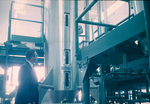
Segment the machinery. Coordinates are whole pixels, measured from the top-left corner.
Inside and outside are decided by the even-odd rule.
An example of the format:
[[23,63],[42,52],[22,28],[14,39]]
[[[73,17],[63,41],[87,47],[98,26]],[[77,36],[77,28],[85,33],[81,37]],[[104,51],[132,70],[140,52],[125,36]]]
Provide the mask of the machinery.
[[[0,64],[4,70],[4,74],[0,75],[0,103],[10,103],[15,96],[15,90],[8,95],[7,96],[5,88],[8,76],[7,77],[8,68],[17,65],[21,65],[25,59],[24,52],[30,48],[32,48],[26,44],[32,44],[32,47],[36,49],[39,57],[39,60],[36,66],[44,67],[45,72],[45,76],[40,85],[39,83],[39,96],[40,104],[70,103],[99,104],[125,104],[123,103],[133,104],[150,102],[150,95],[149,91],[150,79],[150,74],[149,63],[150,59],[149,55],[150,49],[149,44],[150,40],[149,35],[150,37],[149,27],[150,23],[149,16],[150,2],[144,1],[128,1],[124,0],[120,1],[102,1],[96,0],[90,1],[70,0],[72,1],[64,0],[42,0],[39,5],[25,3],[27,6],[39,8],[39,11],[36,9],[37,14],[40,10],[41,14],[37,16],[40,17],[40,21],[34,20],[24,19],[13,17],[13,7],[17,2],[12,0],[12,2],[9,14],[9,19],[8,38],[6,42],[0,46]],[[24,36],[12,33],[13,27],[12,22],[14,20],[35,23],[36,25],[40,24],[39,36],[32,37],[30,36]],[[11,72],[13,73],[13,68]]]

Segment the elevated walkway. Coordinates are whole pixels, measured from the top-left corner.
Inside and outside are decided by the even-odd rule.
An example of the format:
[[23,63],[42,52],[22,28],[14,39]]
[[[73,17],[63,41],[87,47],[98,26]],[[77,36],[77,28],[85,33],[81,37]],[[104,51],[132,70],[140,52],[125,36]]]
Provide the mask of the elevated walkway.
[[134,41],[142,38],[146,36],[145,29],[145,25],[143,12],[141,12],[123,24],[119,26],[113,30],[101,37],[96,41],[90,44],[86,47],[81,49],[81,60],[86,62],[87,58],[92,58],[99,64],[107,63],[108,64],[117,64],[122,63],[122,53],[125,52],[125,46],[126,46],[130,44],[135,42]]

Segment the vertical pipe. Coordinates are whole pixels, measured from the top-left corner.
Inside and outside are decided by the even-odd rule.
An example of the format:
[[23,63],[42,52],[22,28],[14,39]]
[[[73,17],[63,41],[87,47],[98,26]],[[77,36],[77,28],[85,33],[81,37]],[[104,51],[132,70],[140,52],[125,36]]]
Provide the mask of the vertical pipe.
[[75,1],[69,1],[71,2],[70,9],[71,7],[70,12],[70,38],[71,36],[70,40],[71,54],[71,63],[72,71],[71,75],[72,79],[71,82],[72,80],[71,84],[73,84],[71,86],[73,87],[71,87],[73,90],[77,88],[78,85],[79,87],[79,72],[78,71],[80,70],[77,70],[77,64],[75,54],[76,54],[75,47],[76,49],[75,45],[76,47],[75,40],[75,28],[74,30],[75,26],[75,20],[74,22],[75,18],[75,6],[74,8],[75,4]]
[[130,5],[130,1],[128,1],[128,5],[129,11],[129,20],[130,18],[131,12]]
[[[98,15],[98,22],[102,23],[101,22],[101,2],[103,1],[98,1],[98,7],[97,5]],[[98,35],[102,34],[102,30],[100,26],[98,30]]]
[[[104,13],[104,21],[107,25],[108,21],[107,10],[107,1],[103,1],[103,5]],[[108,27],[105,27],[105,33],[109,32],[108,31]]]
[[41,28],[42,34],[42,42],[43,44],[45,40],[44,33],[44,0],[41,0],[42,4],[43,9],[42,7],[41,10],[42,8],[42,24]]
[[[149,69],[150,67],[150,18],[149,20],[150,16],[150,1],[143,1],[144,8],[144,12],[145,24],[146,30],[146,34],[148,45],[149,61]],[[149,91],[149,87],[150,83],[148,80],[147,84],[148,82],[147,91],[148,93]],[[150,78],[150,77],[148,74],[146,77]]]
[[[93,25],[91,25],[92,33],[92,41],[94,38],[94,34],[93,29]],[[93,21],[93,19],[90,20]]]
[[6,44],[6,50],[5,57],[6,55],[5,65],[4,76],[5,74],[4,83],[5,88],[4,93],[4,98],[3,103],[5,104],[5,102],[6,94],[5,96],[6,91],[6,87],[7,75],[8,61],[8,57],[9,45],[10,41],[11,29],[11,24],[12,12],[14,0],[13,2],[12,0],[10,9],[9,14],[9,21],[8,34],[8,38]]
[[[79,40],[78,37],[79,39],[78,34],[78,23],[79,22],[75,21],[75,36],[76,50],[76,58],[78,62],[79,58]],[[78,0],[75,0],[75,18],[79,17],[78,16]]]
[[[86,34],[85,40],[88,41],[90,40],[89,27],[89,25],[87,24],[85,24],[85,36]],[[85,20],[88,21],[89,21],[89,13],[88,11],[85,15]],[[85,0],[84,2],[85,4],[85,9],[89,4],[89,0]],[[86,43],[86,47],[88,44],[89,43]]]
[[8,34],[8,41],[7,39],[8,43],[10,42],[11,32],[11,24],[12,12],[14,0],[13,2],[12,0],[9,13],[9,21]]

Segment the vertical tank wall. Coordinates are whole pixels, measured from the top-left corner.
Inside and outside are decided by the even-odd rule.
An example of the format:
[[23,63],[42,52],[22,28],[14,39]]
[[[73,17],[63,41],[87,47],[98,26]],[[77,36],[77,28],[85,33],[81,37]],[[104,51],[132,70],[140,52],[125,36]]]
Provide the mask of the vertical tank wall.
[[59,0],[47,0],[45,1],[46,9],[46,14],[47,14],[45,18],[45,24],[46,22],[45,29],[46,46],[45,49],[45,66],[47,71],[45,72],[49,72],[52,68],[53,70],[54,78],[53,80],[54,88],[58,90],[62,90],[63,89],[61,77],[62,77],[62,72],[61,68],[62,62],[61,60],[62,56],[62,51],[61,46],[62,42],[60,32],[61,32],[60,29],[60,25],[59,27],[60,21],[59,13],[60,9],[59,11],[60,6],[59,4]]
[[74,23],[75,19],[74,14],[74,1],[62,0],[45,0],[45,36],[46,40],[45,45],[45,67],[47,71],[47,74],[52,68],[53,70],[54,78],[53,82],[55,91],[56,90],[66,90],[65,84],[68,85],[67,88],[67,90],[75,89],[78,84],[78,76],[76,66],[75,47],[75,40]]

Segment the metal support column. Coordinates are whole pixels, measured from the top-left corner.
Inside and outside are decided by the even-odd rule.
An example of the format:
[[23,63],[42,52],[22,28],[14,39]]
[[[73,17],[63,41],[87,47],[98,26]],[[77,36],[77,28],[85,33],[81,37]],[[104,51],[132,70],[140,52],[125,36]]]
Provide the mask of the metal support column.
[[42,34],[42,43],[46,42],[45,41],[44,28],[44,0],[42,0],[42,8],[43,6],[42,11],[42,24],[41,28]]
[[128,2],[129,14],[129,18],[130,20],[131,11],[130,6],[131,8],[131,4],[130,0]]
[[[88,24],[85,24],[85,35],[86,35],[85,39],[86,41],[90,41],[90,36],[89,29],[90,29]],[[88,11],[85,15],[85,20],[88,21],[89,21],[89,13]],[[84,3],[85,3],[85,7],[87,7],[89,5],[89,1],[87,0],[85,0]],[[86,46],[88,46],[88,43],[86,43]]]
[[[147,42],[148,42],[148,52],[149,52],[149,68],[150,68],[150,1],[143,1],[143,5],[144,5],[144,18],[145,18],[146,36],[147,36]],[[147,90],[149,92],[149,86],[150,86],[150,83],[148,79],[148,89]],[[148,78],[150,78],[150,75],[147,75]],[[150,69],[149,69],[150,70]]]
[[136,98],[136,96],[135,89],[132,89],[132,99],[135,100]]
[[[108,23],[107,8],[107,1],[104,0],[103,3],[104,16],[104,23]],[[105,27],[105,33],[107,33],[109,29],[108,27]]]
[[9,21],[8,34],[7,42],[5,44],[6,50],[5,57],[6,55],[5,68],[4,73],[5,77],[4,80],[5,78],[4,84],[5,82],[4,86],[5,84],[4,98],[3,103],[5,104],[5,100],[6,96],[5,93],[6,95],[6,87],[7,75],[8,61],[8,53],[10,45],[9,47],[10,40],[11,30],[11,23],[12,11],[14,0],[13,2],[12,0],[11,5],[9,13]]
[[[97,13],[98,17],[98,22],[101,23],[101,2],[103,1],[98,1],[97,7],[98,15]],[[102,34],[102,28],[98,26],[98,36]]]
[[90,89],[89,90],[90,86],[89,77],[86,77],[83,82],[83,101],[84,103],[82,104],[90,104],[90,95],[89,97],[90,93],[89,91]]
[[105,90],[106,92],[104,83],[105,77],[105,73],[103,72],[104,68],[104,65],[101,65],[100,68],[100,73],[101,77],[100,82],[100,101],[99,99],[100,103],[101,104],[105,104],[106,100],[106,95]]

